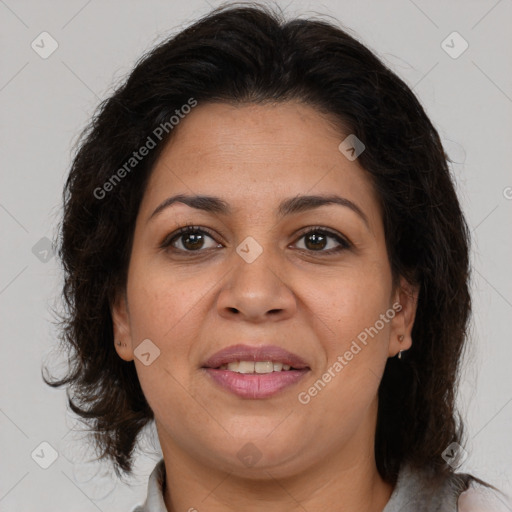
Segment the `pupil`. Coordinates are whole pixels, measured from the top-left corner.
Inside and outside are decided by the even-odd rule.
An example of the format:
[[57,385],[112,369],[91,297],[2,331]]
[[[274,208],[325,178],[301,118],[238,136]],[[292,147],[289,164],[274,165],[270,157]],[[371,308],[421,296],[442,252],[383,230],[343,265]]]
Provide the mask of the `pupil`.
[[326,237],[321,234],[313,233],[309,235],[308,235],[306,239],[306,244],[308,247],[308,241],[312,241],[312,244],[309,244],[310,246],[313,245],[313,247],[309,247],[310,249],[312,248],[321,249],[325,247],[325,241]]
[[197,234],[187,234],[185,237],[184,242],[184,246],[191,250],[197,249],[201,247],[203,241],[202,236],[202,234],[201,234],[195,233]]

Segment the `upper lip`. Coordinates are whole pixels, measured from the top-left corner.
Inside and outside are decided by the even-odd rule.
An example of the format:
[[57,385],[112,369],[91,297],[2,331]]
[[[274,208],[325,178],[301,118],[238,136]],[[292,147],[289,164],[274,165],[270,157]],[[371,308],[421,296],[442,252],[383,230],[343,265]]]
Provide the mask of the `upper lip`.
[[203,363],[203,367],[210,368],[217,368],[224,364],[237,361],[267,361],[278,362],[289,365],[294,368],[299,369],[309,368],[308,364],[301,358],[297,355],[290,352],[280,347],[272,345],[254,346],[239,344],[222,349],[211,356],[208,360]]

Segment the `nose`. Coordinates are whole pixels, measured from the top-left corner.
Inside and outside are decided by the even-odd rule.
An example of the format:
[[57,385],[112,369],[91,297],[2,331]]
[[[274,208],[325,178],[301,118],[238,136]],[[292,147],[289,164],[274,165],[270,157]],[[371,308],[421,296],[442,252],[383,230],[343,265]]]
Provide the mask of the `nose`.
[[234,265],[217,299],[218,313],[226,319],[237,317],[255,323],[283,320],[294,315],[297,307],[295,296],[283,278],[284,270],[277,257],[271,258],[268,250],[263,252],[254,261],[248,262],[238,255],[234,255]]

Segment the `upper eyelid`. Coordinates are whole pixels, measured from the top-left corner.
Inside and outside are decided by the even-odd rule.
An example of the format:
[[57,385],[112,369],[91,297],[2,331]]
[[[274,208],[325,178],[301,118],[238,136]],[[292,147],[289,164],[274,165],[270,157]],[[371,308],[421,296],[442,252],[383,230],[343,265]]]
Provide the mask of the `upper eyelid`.
[[[354,244],[344,235],[327,227],[313,225],[302,228],[296,235],[295,243],[302,238],[312,232],[323,232],[328,236],[335,239],[339,237],[338,243],[345,244],[351,248]],[[160,245],[161,247],[171,245],[173,240],[176,240],[190,231],[195,232],[202,232],[214,240],[219,243],[209,229],[205,227],[192,224],[186,224],[165,237],[163,241]],[[199,251],[185,251],[188,252],[201,252]],[[329,252],[327,251],[313,251],[316,252]]]

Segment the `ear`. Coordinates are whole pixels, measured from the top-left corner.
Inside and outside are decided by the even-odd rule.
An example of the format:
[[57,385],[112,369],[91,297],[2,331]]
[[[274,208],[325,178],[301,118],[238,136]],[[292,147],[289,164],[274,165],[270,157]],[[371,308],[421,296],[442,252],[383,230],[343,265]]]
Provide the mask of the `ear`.
[[412,338],[411,334],[416,314],[417,304],[419,293],[419,285],[414,285],[410,283],[401,275],[400,281],[393,295],[393,300],[392,307],[395,311],[395,316],[391,321],[391,325],[388,357],[394,357],[400,350],[408,350],[412,345]]
[[115,348],[119,356],[126,361],[132,361],[134,357],[132,346],[130,319],[126,295],[125,293],[120,292],[116,294],[116,298],[114,302],[111,306],[111,314],[113,323],[114,343]]

